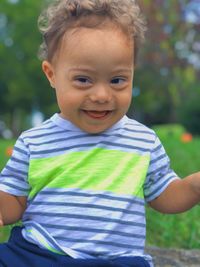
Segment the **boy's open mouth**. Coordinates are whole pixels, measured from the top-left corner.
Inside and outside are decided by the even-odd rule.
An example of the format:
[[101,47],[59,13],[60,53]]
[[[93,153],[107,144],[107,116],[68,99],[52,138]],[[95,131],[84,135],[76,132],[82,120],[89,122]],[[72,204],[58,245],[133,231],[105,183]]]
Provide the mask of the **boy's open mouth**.
[[86,115],[92,118],[97,119],[102,119],[108,116],[112,111],[110,110],[99,111],[91,110],[83,110]]

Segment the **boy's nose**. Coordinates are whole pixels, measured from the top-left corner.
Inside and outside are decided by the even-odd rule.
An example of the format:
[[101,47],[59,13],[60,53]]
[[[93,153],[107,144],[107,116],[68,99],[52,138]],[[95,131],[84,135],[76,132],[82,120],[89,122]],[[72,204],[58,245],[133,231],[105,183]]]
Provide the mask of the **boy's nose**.
[[111,90],[112,89],[108,87],[110,86],[102,85],[98,85],[94,87],[93,87],[90,94],[90,100],[93,102],[105,103],[110,101],[112,97]]

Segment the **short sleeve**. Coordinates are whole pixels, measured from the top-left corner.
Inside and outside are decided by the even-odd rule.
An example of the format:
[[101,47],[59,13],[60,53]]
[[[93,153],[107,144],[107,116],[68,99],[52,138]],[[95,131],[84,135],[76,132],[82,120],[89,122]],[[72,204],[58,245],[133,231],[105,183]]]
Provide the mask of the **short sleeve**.
[[20,136],[17,141],[13,149],[13,152],[11,157],[4,168],[0,174],[0,190],[13,195],[20,196],[28,196],[29,190],[28,180],[29,158],[29,151],[28,147],[25,143],[22,136]]
[[177,175],[170,167],[170,162],[169,158],[166,153],[165,150],[158,137],[156,137],[154,145],[151,151],[151,154],[150,163],[146,179],[144,186],[144,192],[145,200],[148,202],[154,199],[160,195],[173,180],[178,179],[179,179]]

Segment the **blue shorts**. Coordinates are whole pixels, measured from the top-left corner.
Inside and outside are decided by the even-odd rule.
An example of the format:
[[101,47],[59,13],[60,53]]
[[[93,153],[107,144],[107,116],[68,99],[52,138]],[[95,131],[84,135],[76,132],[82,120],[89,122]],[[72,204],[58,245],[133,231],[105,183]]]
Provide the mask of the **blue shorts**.
[[123,257],[117,258],[113,260],[95,259],[74,259],[68,256],[59,255],[51,252],[47,250],[39,248],[39,247],[26,241],[23,237],[21,233],[22,227],[14,227],[11,234],[10,238],[8,242],[0,245],[0,267],[150,267],[149,263],[141,257]]

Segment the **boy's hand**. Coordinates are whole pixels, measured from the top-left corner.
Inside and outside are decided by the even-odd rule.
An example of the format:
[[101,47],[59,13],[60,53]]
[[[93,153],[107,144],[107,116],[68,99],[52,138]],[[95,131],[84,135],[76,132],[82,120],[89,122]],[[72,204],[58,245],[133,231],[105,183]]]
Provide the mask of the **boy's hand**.
[[3,223],[2,214],[0,212],[0,227],[4,225]]
[[26,204],[27,198],[23,196],[15,196],[8,193],[6,193],[2,191],[0,191],[0,226],[5,226],[3,225],[11,224],[15,223],[20,220],[26,208]]

